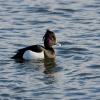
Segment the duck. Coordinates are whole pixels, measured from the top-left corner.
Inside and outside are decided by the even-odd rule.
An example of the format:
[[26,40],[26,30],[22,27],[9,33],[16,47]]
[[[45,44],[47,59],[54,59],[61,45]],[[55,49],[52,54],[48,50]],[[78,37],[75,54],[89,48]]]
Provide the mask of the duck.
[[15,59],[27,60],[40,59],[55,58],[55,52],[53,48],[53,45],[56,45],[56,37],[54,32],[49,30],[48,28],[46,31],[46,32],[43,37],[44,45],[45,46],[37,44],[35,45],[28,46],[21,49],[17,50],[16,54],[12,57],[10,58]]

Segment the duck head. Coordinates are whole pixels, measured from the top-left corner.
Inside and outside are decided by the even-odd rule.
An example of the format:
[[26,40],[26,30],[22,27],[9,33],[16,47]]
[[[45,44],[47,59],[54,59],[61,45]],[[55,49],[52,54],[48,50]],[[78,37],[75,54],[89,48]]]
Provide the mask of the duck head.
[[44,42],[44,44],[45,48],[49,48],[56,44],[56,38],[55,33],[49,30],[47,30],[43,38]]

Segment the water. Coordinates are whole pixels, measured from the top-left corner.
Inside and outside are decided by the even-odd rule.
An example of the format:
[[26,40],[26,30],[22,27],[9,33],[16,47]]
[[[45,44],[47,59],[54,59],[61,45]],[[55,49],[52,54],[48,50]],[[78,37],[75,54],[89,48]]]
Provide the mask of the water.
[[[0,0],[0,100],[100,100],[100,0],[43,0]],[[55,32],[59,45],[54,47],[56,52],[56,57],[55,61],[41,61],[19,62],[9,58],[15,54],[14,52],[18,49],[25,47],[29,45],[42,43],[42,38],[47,28]]]

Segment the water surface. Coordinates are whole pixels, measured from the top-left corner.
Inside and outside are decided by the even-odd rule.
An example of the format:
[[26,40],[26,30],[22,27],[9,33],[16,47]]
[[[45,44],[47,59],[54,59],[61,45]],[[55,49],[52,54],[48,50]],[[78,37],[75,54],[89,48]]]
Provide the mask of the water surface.
[[[0,0],[0,58],[0,99],[5,100],[99,100],[100,98],[100,1],[98,0],[41,0]],[[47,28],[55,32],[58,42],[62,46],[55,46],[56,55],[56,59],[51,61],[47,60],[41,61],[28,61],[21,62],[10,59],[10,57],[14,55],[16,50],[30,45],[42,43],[42,38]]]

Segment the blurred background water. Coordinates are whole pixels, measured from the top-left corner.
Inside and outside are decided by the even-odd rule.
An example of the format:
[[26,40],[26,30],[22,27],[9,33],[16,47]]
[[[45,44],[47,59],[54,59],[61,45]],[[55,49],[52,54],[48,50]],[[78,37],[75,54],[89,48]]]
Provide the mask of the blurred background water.
[[[0,100],[100,100],[100,0],[0,0]],[[54,46],[56,53],[56,57],[55,61],[47,61],[49,60],[41,61],[17,62],[9,58],[14,55],[16,50],[30,45],[37,44],[42,44],[42,38],[47,28],[55,32],[58,42],[62,46]]]

